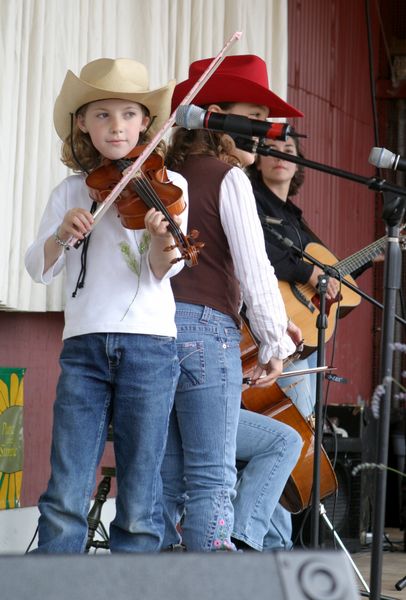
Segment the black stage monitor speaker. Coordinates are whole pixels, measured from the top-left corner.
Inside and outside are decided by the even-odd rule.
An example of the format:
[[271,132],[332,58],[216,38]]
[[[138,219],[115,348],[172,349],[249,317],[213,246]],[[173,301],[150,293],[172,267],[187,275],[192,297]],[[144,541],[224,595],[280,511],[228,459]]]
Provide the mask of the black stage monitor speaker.
[[182,553],[146,555],[58,555],[4,556],[0,558],[1,597],[7,600],[209,600],[218,597],[229,598],[233,600],[356,600],[361,598],[356,589],[354,573],[344,552],[328,551],[294,551],[288,552],[262,553]]
[[[353,469],[362,463],[375,461],[376,443],[376,421],[368,407],[360,407],[353,405],[327,405],[327,417],[347,433],[348,437],[334,436],[328,433],[323,436],[323,445],[333,466],[337,478],[338,488],[337,495],[329,496],[322,501],[328,518],[348,551],[352,552],[359,551],[365,543],[372,526],[372,510],[374,503],[374,472],[370,470],[363,470],[354,476]],[[293,516],[293,538],[297,546],[310,545],[310,510]],[[323,547],[330,548],[336,547],[336,542],[328,526],[321,520],[320,534]]]
[[[333,523],[337,532],[349,551],[357,551],[363,545],[372,526],[372,512],[374,501],[375,473],[370,470],[361,470],[354,476],[354,468],[365,462],[376,462],[377,421],[373,418],[371,410],[367,407],[361,407],[349,405],[331,405],[327,407],[328,417],[336,422],[337,426],[347,431],[349,437],[339,437],[335,440],[324,438],[324,446],[334,466],[338,484],[338,492],[337,497],[331,496],[325,499],[323,503],[329,518]],[[325,539],[332,538],[326,534]]]

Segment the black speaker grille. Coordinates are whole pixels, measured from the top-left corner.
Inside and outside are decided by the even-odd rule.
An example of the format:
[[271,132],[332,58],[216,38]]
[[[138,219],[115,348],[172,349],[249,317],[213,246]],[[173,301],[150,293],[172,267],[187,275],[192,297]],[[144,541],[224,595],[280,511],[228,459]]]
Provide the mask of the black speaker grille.
[[[371,528],[373,497],[375,486],[375,477],[373,471],[362,471],[353,477],[352,473],[353,469],[362,462],[374,462],[376,447],[374,432],[376,428],[369,409],[348,405],[332,405],[327,407],[328,416],[338,419],[337,424],[349,433],[349,437],[345,438],[326,435],[323,440],[323,445],[334,468],[338,483],[337,494],[326,498],[322,502],[329,520],[348,551],[358,551],[364,542],[367,533]],[[293,516],[293,537],[296,546],[309,546],[311,537],[310,533],[310,516],[307,512]],[[320,525],[320,531],[321,545],[327,548],[335,548],[337,543],[327,523],[322,519]]]
[[[351,472],[355,466],[361,463],[361,455],[357,454],[349,456],[345,453],[339,453],[334,468],[337,477],[338,485],[338,489],[337,496],[331,496],[323,502],[328,517],[338,534],[346,545],[350,545],[352,551],[361,545],[361,540],[363,536],[362,527],[362,522],[366,519],[361,515],[362,505],[361,499],[362,481],[362,474],[359,474],[354,477]],[[329,538],[326,530],[325,536],[326,546],[330,546],[332,542]]]

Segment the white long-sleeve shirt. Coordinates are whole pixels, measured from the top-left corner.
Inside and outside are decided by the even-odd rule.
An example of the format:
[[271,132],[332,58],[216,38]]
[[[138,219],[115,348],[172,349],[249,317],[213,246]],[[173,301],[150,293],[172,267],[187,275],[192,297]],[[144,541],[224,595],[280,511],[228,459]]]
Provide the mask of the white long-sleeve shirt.
[[[62,339],[95,332],[137,333],[176,337],[175,314],[175,305],[169,279],[181,270],[184,261],[178,262],[168,271],[163,279],[156,279],[150,267],[148,257],[149,237],[146,230],[130,230],[123,227],[114,206],[110,207],[94,228],[89,241],[85,282],[83,289],[78,289],[76,297],[72,297],[81,268],[82,247],[63,252],[51,268],[44,272],[44,244],[61,223],[67,210],[80,206],[90,211],[91,201],[83,175],[73,175],[62,181],[53,191],[44,212],[36,239],[27,250],[24,263],[31,277],[38,283],[49,284],[66,267],[65,298],[65,324]],[[169,179],[182,189],[185,200],[188,205],[186,180],[177,173],[168,171]],[[182,231],[187,231],[187,208],[182,214]]]

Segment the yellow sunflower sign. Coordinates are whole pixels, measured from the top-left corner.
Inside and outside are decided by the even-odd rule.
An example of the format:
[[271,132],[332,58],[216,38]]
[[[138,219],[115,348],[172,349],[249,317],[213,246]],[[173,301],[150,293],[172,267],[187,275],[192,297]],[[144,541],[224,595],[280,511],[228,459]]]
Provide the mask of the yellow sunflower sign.
[[20,500],[23,466],[23,380],[25,369],[0,368],[0,509],[8,509],[20,507]]

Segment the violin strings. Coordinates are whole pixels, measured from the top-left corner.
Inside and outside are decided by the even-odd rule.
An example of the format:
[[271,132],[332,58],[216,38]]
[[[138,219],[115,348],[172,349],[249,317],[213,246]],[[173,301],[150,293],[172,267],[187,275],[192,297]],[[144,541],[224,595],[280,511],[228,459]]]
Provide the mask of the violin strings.
[[134,180],[134,185],[140,190],[142,199],[145,197],[146,201],[150,207],[153,207],[162,212],[171,227],[171,232],[177,237],[179,241],[183,241],[183,235],[167,209],[152,186],[149,180],[144,173],[140,172]]
[[[151,208],[153,207],[163,213],[169,224],[171,232],[176,239],[184,246],[186,246],[186,239],[183,233],[174,221],[171,215],[152,186],[150,181],[141,169],[132,180],[134,186],[139,193],[142,200]],[[122,171],[133,163],[132,161],[123,159],[115,161],[118,168]]]

